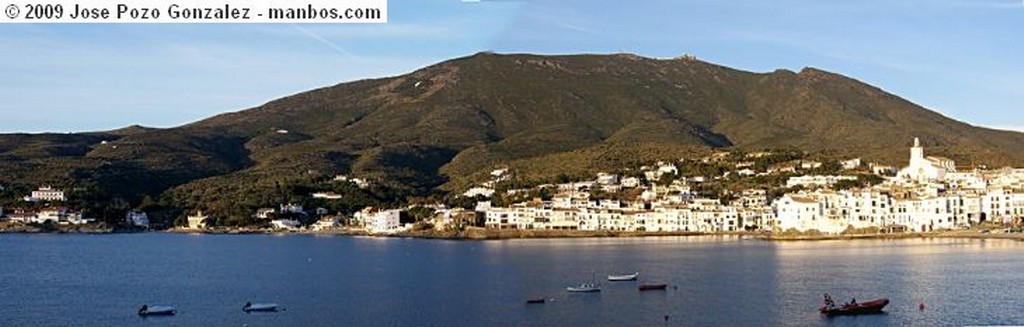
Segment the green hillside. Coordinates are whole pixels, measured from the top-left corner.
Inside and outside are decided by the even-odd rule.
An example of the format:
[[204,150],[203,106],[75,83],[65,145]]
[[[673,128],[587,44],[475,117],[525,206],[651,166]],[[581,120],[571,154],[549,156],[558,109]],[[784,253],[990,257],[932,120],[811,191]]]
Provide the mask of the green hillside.
[[373,188],[340,190],[365,203],[386,205],[463,188],[496,167],[514,167],[520,175],[539,179],[562,173],[581,174],[658,160],[692,156],[712,148],[789,148],[859,156],[892,164],[903,163],[911,139],[919,136],[930,154],[945,155],[965,164],[1018,165],[1024,162],[1024,134],[979,128],[944,117],[877,88],[843,76],[811,68],[795,72],[752,73],[686,58],[663,60],[627,55],[538,56],[483,53],[440,63],[400,76],[346,83],[289,96],[252,109],[225,114],[175,128],[152,129],[135,126],[117,131],[79,134],[0,135],[0,183],[21,191],[42,183],[81,188],[107,198],[119,197],[134,205],[146,194],[164,199],[162,207],[200,208],[238,215],[252,207],[273,205],[304,189],[295,187],[319,184],[339,173],[375,180]]

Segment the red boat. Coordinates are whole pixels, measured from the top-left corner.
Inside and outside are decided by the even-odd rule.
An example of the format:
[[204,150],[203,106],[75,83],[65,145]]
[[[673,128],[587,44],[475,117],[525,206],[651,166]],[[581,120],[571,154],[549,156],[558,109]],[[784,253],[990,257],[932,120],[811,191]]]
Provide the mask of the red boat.
[[865,302],[855,302],[855,300],[837,307],[834,302],[832,302],[830,297],[826,295],[825,305],[819,309],[820,312],[828,316],[852,315],[875,314],[883,313],[883,308],[889,304],[889,300],[886,297]]
[[651,284],[645,283],[643,283],[638,286],[638,290],[640,291],[661,290],[666,290],[667,288],[667,284],[663,283],[655,283]]

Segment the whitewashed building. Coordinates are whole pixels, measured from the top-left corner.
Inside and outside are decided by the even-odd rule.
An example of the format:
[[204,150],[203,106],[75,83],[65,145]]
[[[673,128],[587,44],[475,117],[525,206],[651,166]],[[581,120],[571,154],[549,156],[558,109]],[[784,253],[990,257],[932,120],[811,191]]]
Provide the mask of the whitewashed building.
[[925,158],[923,148],[920,144],[920,139],[914,138],[914,145],[910,151],[910,156],[909,165],[901,170],[897,176],[904,179],[920,182],[935,181],[943,181],[947,173],[956,172],[955,162],[947,158],[930,156]]
[[475,196],[491,197],[495,193],[494,189],[486,187],[473,187],[464,192],[462,196],[469,197],[477,197]]
[[127,213],[125,221],[128,225],[133,226],[144,228],[150,228],[150,222],[147,213],[142,211],[132,210]]
[[272,228],[282,230],[294,230],[298,229],[301,224],[299,221],[292,219],[275,219],[270,222]]
[[343,197],[339,194],[337,194],[333,192],[315,192],[310,195],[314,198],[318,198],[332,200],[340,199]]
[[24,197],[24,200],[28,202],[51,201],[66,201],[65,193],[61,190],[53,188],[49,186],[42,186],[30,194],[32,195]]
[[782,231],[786,231],[792,229],[799,231],[806,231],[814,229],[824,232],[832,231],[834,228],[826,226],[822,222],[826,219],[825,216],[824,204],[815,199],[805,195],[787,194],[773,202],[773,207],[776,217],[776,222],[775,226]]
[[312,225],[309,227],[314,231],[324,231],[333,229],[341,226],[339,219],[336,217],[323,217]]
[[385,210],[377,210],[373,208],[365,208],[355,214],[355,219],[363,224],[364,227],[368,232],[376,234],[388,234],[397,232],[401,230],[400,217],[402,211],[397,209]]
[[205,229],[208,225],[209,220],[210,216],[205,214],[200,210],[194,215],[189,215],[187,218],[188,228],[194,230]]

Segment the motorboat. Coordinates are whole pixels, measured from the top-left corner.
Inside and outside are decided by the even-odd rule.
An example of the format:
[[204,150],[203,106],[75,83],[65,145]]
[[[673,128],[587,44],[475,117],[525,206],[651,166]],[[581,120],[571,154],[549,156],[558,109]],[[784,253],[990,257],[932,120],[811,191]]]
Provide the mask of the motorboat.
[[642,284],[638,285],[638,290],[641,291],[664,290],[668,289],[667,288],[668,284],[664,283],[640,283]]
[[565,289],[569,292],[580,293],[596,292],[600,292],[601,288],[599,284],[591,283],[585,283],[575,286],[570,286]]
[[890,303],[889,299],[885,298],[880,298],[865,302],[856,302],[856,300],[851,300],[851,302],[840,305],[836,305],[826,293],[825,298],[825,304],[818,310],[823,314],[829,316],[854,315],[875,314],[883,313],[883,309]]
[[249,312],[272,312],[277,311],[278,305],[275,303],[255,303],[247,302],[243,307],[243,311],[248,313]]
[[608,275],[607,277],[608,281],[634,281],[638,279],[639,274],[637,271],[636,273],[629,275]]
[[543,304],[547,301],[546,300],[545,298],[536,298],[532,299],[528,299],[526,302],[526,304]]
[[153,306],[143,305],[138,311],[138,315],[143,316],[147,316],[172,315],[176,314],[176,309],[172,306]]

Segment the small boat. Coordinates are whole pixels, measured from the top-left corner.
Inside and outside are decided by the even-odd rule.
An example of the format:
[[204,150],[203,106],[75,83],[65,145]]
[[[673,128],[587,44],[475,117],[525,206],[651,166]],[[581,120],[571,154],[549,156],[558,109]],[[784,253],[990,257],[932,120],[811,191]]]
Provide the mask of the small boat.
[[600,292],[601,288],[599,284],[591,283],[584,283],[577,286],[570,286],[565,289],[569,292],[579,293],[596,292]]
[[277,311],[278,304],[274,303],[255,303],[247,302],[243,307],[243,311],[248,313],[249,312],[273,312]]
[[637,271],[636,273],[629,275],[608,275],[607,278],[610,281],[634,281],[638,279],[638,277],[639,273]]
[[638,286],[638,290],[641,291],[662,290],[666,290],[668,285],[669,284],[663,283],[643,283]]
[[886,298],[881,298],[865,302],[857,302],[853,300],[840,306],[836,305],[826,293],[825,304],[818,310],[823,314],[829,316],[854,315],[875,314],[882,314],[884,307],[888,305],[890,301]]
[[153,306],[143,305],[138,311],[138,315],[143,316],[147,316],[172,315],[176,314],[176,309],[171,306]]
[[533,299],[528,299],[526,302],[526,304],[544,304],[546,301],[546,299],[542,298],[537,298]]

